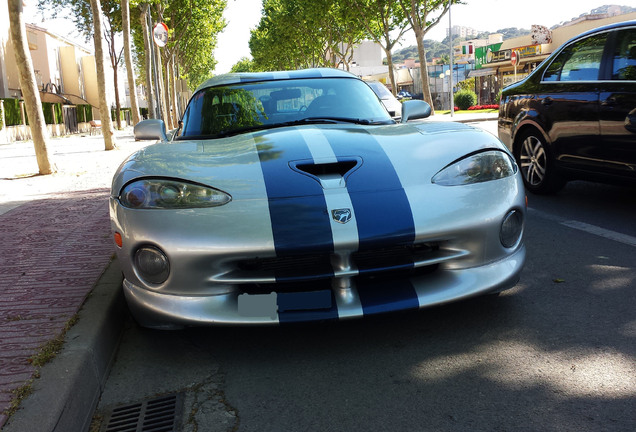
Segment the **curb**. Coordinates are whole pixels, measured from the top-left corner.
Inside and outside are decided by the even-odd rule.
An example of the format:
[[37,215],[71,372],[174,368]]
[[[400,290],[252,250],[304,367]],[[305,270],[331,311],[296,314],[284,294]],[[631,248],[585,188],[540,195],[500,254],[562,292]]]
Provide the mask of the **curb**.
[[19,409],[9,420],[2,430],[8,432],[32,431],[53,432],[84,431],[88,430],[111,366],[116,353],[128,314],[121,288],[122,279],[121,271],[116,258],[109,264],[89,294],[79,313],[79,321],[66,334],[64,347],[54,360],[40,369],[40,378],[33,381],[33,393],[22,402]]

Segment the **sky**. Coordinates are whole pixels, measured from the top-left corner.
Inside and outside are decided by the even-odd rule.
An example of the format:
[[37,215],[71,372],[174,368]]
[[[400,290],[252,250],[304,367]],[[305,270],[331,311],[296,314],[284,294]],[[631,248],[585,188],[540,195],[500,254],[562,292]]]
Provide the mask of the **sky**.
[[[451,6],[451,24],[473,28],[480,31],[494,32],[499,29],[513,27],[530,29],[531,25],[537,24],[549,27],[571,19],[605,4],[631,5],[634,0],[534,0],[530,2],[507,0],[463,0],[465,4]],[[256,27],[260,19],[262,0],[229,0],[224,14],[227,24],[226,28],[219,36],[215,56],[218,62],[215,73],[228,72],[232,66],[243,57],[250,57],[249,46],[250,30]],[[72,25],[65,24],[59,20],[43,20],[35,7],[36,0],[28,0],[25,9],[25,21],[36,24],[62,36],[73,38]],[[447,14],[439,24],[427,33],[426,38],[438,40],[445,38],[449,22]],[[405,47],[416,44],[410,31],[400,47]]]

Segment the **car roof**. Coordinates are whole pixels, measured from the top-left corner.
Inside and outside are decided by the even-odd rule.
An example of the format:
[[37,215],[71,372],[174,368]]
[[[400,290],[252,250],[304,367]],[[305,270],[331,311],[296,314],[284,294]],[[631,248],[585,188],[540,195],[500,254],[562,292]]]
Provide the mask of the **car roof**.
[[625,27],[629,27],[636,26],[636,20],[626,21],[618,22],[599,27],[588,30],[584,32],[573,37],[561,46],[566,45],[573,41],[586,36],[602,32],[621,28]]
[[206,88],[224,85],[228,85],[242,83],[283,80],[296,79],[321,78],[349,78],[358,79],[360,78],[348,72],[342,70],[330,68],[313,68],[307,69],[288,71],[233,73],[224,74],[212,77],[199,86],[196,91]]

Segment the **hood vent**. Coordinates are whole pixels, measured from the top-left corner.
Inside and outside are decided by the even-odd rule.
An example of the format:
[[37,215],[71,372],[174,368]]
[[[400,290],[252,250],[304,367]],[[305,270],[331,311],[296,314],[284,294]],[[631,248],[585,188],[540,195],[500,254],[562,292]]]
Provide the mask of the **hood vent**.
[[345,187],[346,183],[346,178],[361,164],[361,160],[357,158],[355,159],[344,160],[332,163],[316,163],[313,161],[297,161],[291,163],[292,168],[304,174],[308,175],[318,181],[324,189],[329,189]]

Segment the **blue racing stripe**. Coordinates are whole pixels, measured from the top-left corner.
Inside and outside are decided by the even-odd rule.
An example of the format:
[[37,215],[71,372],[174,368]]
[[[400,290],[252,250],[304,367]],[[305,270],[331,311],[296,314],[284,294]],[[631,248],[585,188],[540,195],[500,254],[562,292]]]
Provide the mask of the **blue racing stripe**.
[[[333,292],[329,291],[331,295],[331,304],[330,308],[310,310],[289,310],[278,313],[279,320],[280,324],[298,322],[305,322],[327,320],[334,320],[338,319],[338,314],[336,302]],[[285,301],[284,297],[287,295],[291,296],[298,293],[278,293],[278,300],[279,304]]]
[[335,153],[339,158],[349,155],[362,155],[362,166],[350,175],[347,179],[347,188],[353,205],[358,227],[360,250],[367,250],[375,248],[400,244],[412,244],[415,237],[415,228],[410,204],[393,165],[381,146],[372,135],[361,129],[350,135],[338,134],[331,134],[329,130],[324,131]]
[[255,136],[256,143],[267,192],[275,249],[278,256],[296,254],[329,252],[333,251],[333,243],[330,222],[322,187],[316,180],[291,169],[289,161],[312,160],[311,154],[300,133],[296,130],[288,128],[272,134],[271,132]]
[[418,309],[419,303],[416,292],[414,288],[408,279],[396,277],[395,279],[378,281],[374,280],[360,281],[358,285],[358,292],[363,309],[364,315],[368,315],[408,309]]

